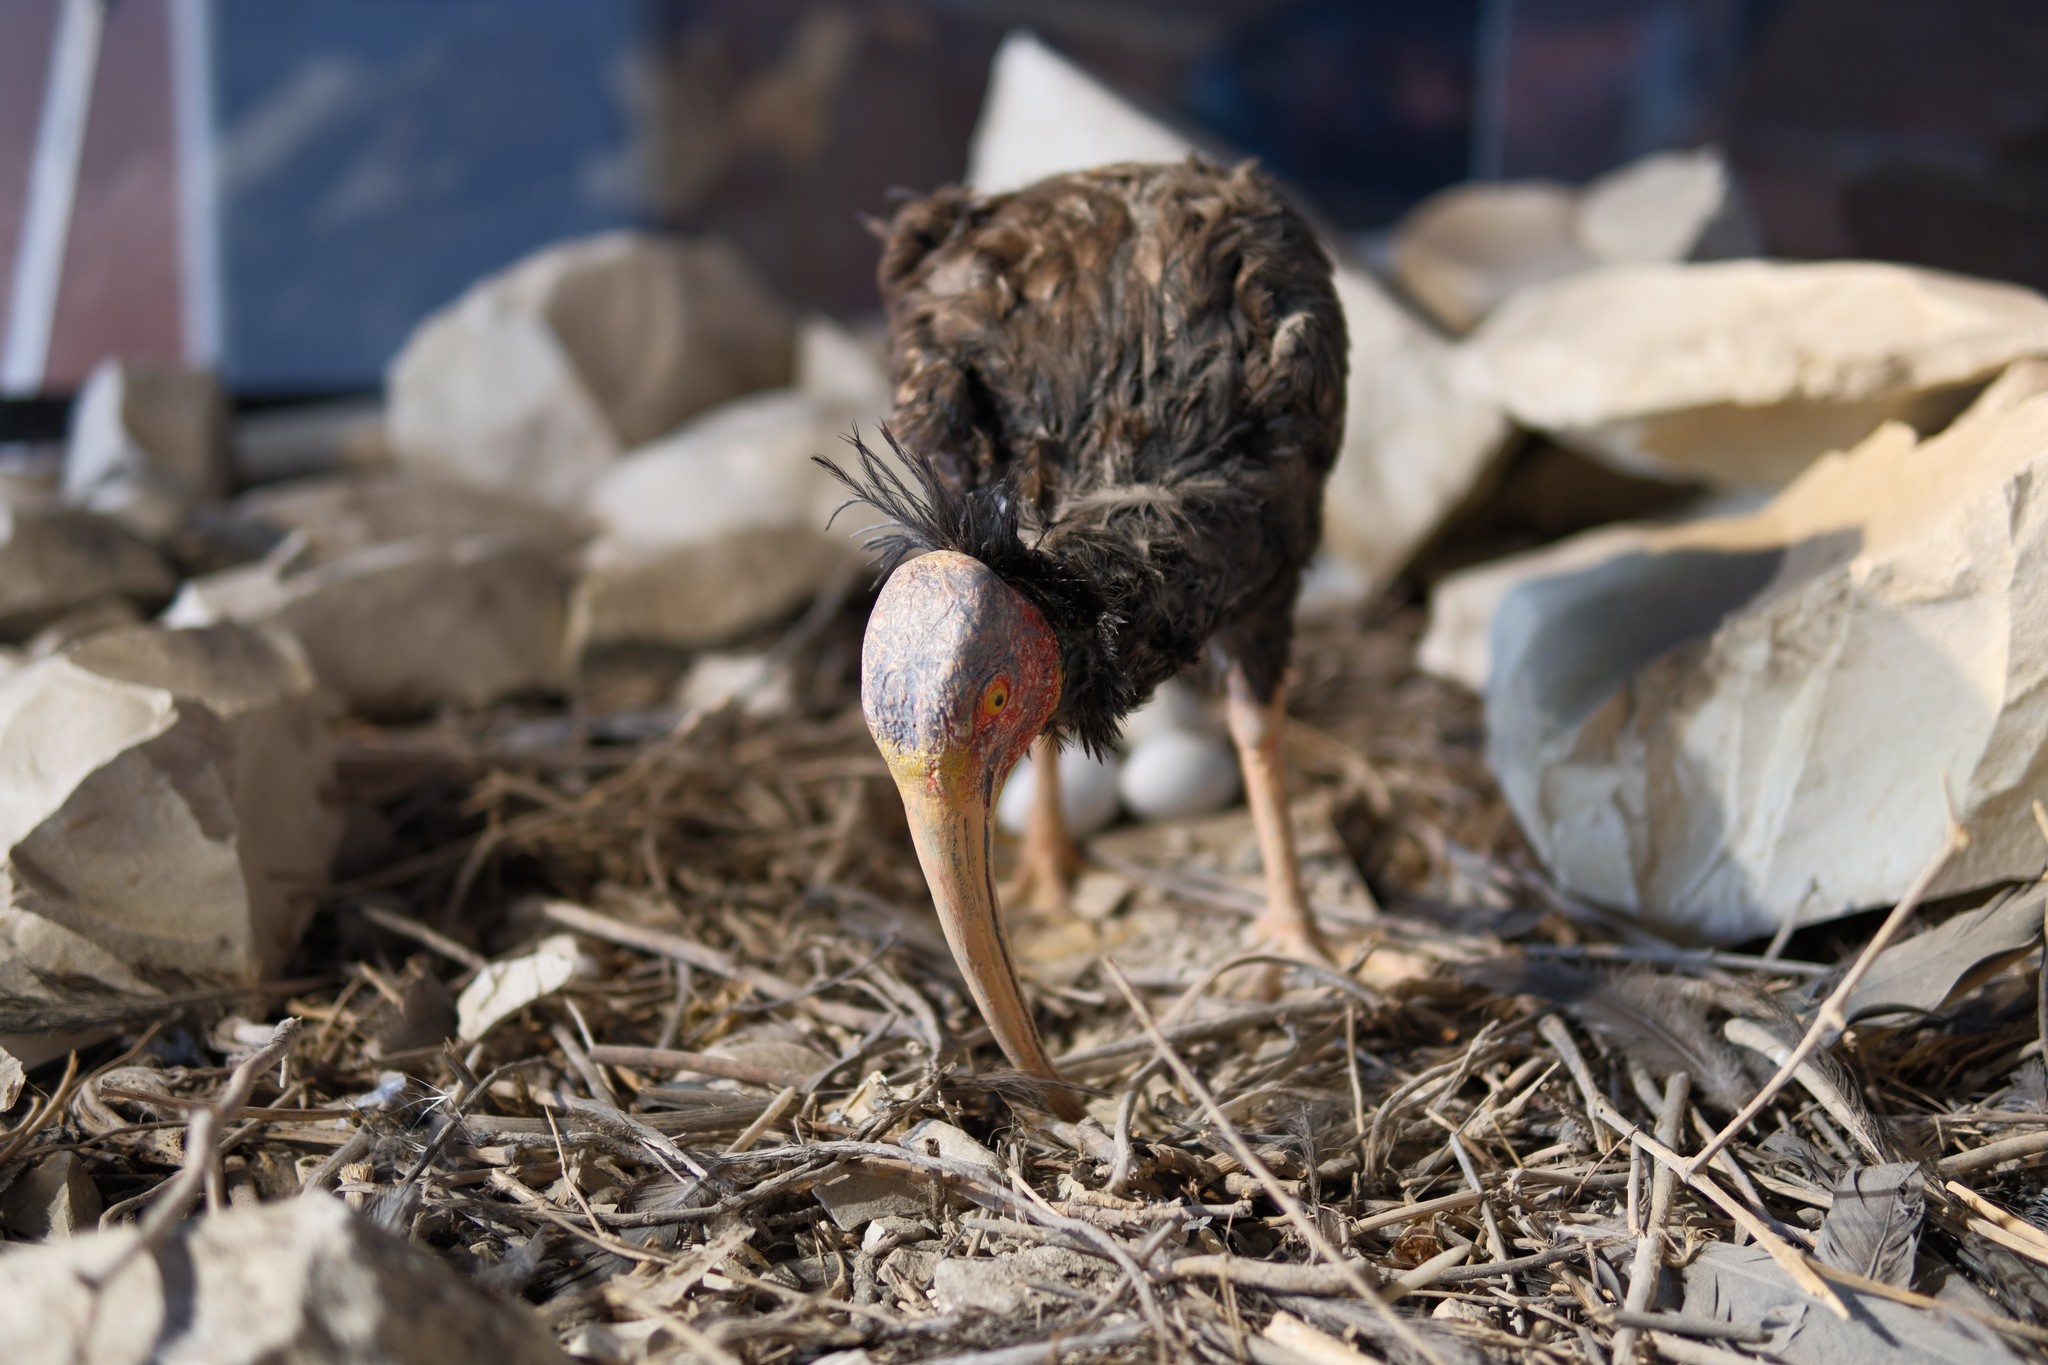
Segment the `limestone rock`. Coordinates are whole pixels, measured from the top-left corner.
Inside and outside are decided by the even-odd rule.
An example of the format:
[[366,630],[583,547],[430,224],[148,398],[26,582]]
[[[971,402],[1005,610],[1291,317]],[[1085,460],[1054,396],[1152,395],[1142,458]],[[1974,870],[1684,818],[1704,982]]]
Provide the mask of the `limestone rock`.
[[[0,994],[27,999],[61,999],[53,983],[149,995],[171,982],[245,984],[278,969],[304,929],[340,828],[322,800],[333,769],[307,664],[289,642],[231,625],[197,632],[138,627],[98,634],[65,653],[28,664],[0,681]],[[59,1040],[40,1034],[0,1040],[31,1065],[62,1049]]]
[[63,489],[66,502],[110,516],[144,539],[160,542],[180,527],[197,505],[225,494],[228,478],[225,404],[217,381],[209,373],[142,366],[111,359],[95,368],[77,399],[64,464]]
[[1753,254],[1758,247],[1744,203],[1726,162],[1712,149],[1658,153],[1614,170],[1580,189],[1544,180],[1456,185],[1429,197],[1408,213],[1394,231],[1391,258],[1394,281],[1437,322],[1457,334],[1469,331],[1509,297],[1525,288],[1609,264],[1715,259]]
[[887,1172],[853,1171],[816,1185],[812,1191],[836,1226],[845,1231],[856,1232],[878,1220],[914,1218],[932,1208],[933,1191],[931,1186],[904,1175]]
[[692,648],[721,643],[796,609],[862,559],[854,535],[866,523],[853,514],[829,527],[846,491],[813,463],[813,455],[847,458],[844,437],[857,427],[870,432],[889,410],[888,384],[879,360],[845,332],[816,320],[801,332],[796,386],[737,399],[619,463],[592,488],[585,509],[598,534],[587,550],[572,609],[570,647],[578,659],[605,647],[635,644]]
[[572,516],[506,495],[468,485],[386,472],[316,476],[273,484],[244,494],[233,503],[233,515],[240,520],[263,524],[275,538],[297,532],[308,557],[324,561],[374,546],[419,539],[455,539],[482,534],[514,532],[567,554],[583,535],[581,526]]
[[75,1152],[58,1152],[29,1164],[0,1195],[0,1225],[12,1236],[23,1240],[44,1241],[63,1239],[95,1228],[102,1209],[101,1197],[84,1162]]
[[27,501],[15,504],[0,499],[0,640],[21,640],[76,609],[112,596],[155,607],[176,589],[176,580],[160,556],[148,545],[111,520],[87,511],[59,508]]
[[1047,1283],[1093,1294],[1108,1285],[1115,1271],[1108,1264],[1063,1246],[1035,1246],[990,1258],[945,1257],[937,1262],[929,1293],[935,1305],[944,1312],[978,1311],[1005,1320],[1064,1301],[1064,1296],[1036,1286]]
[[1445,577],[1429,594],[1429,625],[1418,647],[1417,664],[1423,671],[1461,684],[1473,692],[1484,692],[1492,674],[1492,634],[1505,599],[1525,584],[1604,563],[1641,546],[1650,529],[1630,522],[1596,529],[1534,551],[1485,563]]
[[14,1365],[244,1365],[289,1360],[301,1365],[354,1365],[370,1360],[401,1365],[442,1365],[459,1360],[489,1360],[498,1365],[569,1365],[547,1331],[523,1304],[502,1300],[467,1282],[442,1261],[381,1230],[334,1199],[316,1195],[202,1217],[178,1226],[163,1253],[137,1255],[138,1233],[126,1228],[0,1254],[0,1356]]
[[305,541],[295,539],[263,562],[222,571],[188,582],[163,617],[168,624],[186,626],[228,621],[265,625],[290,633],[302,646],[322,687],[350,711],[370,717],[407,717],[447,703],[478,708],[508,696],[560,687],[569,572],[558,544],[517,530],[406,539],[350,550],[324,560],[298,553]]
[[839,429],[819,403],[797,390],[780,390],[731,403],[673,436],[624,460],[594,487],[587,506],[599,534],[587,551],[574,602],[570,639],[577,656],[599,647],[626,643],[698,646],[723,642],[806,603],[852,555],[851,542],[826,530],[836,487],[809,460],[814,453],[834,453]]
[[240,535],[275,547],[268,558],[189,581],[165,619],[180,626],[226,620],[268,624],[298,636],[327,690],[349,708],[368,715],[406,715],[449,702],[478,707],[511,694],[552,689],[560,684],[569,558],[584,533],[580,523],[563,513],[470,485],[390,473],[321,476],[271,485],[237,498],[229,514]]
[[245,414],[234,422],[231,438],[233,471],[242,484],[260,484],[350,471],[365,472],[385,468],[391,460],[383,401],[373,398],[288,406]]
[[921,1154],[983,1167],[999,1176],[1005,1168],[996,1154],[957,1126],[941,1120],[928,1119],[919,1122],[897,1139],[898,1145]]
[[1887,423],[1854,449],[1825,457],[1755,514],[1608,534],[1598,553],[1566,548],[1502,595],[1491,631],[1490,757],[1523,829],[1565,889],[1691,938],[1733,942],[1897,900],[1944,838],[1944,775],[1973,842],[1932,888],[1936,896],[2040,874],[2044,859],[2030,804],[2048,781],[2048,642],[2037,627],[2048,607],[2048,513],[2032,493],[2048,475],[2048,363],[2017,364],[1944,433],[1920,442],[1906,426]]
[[[1385,585],[1479,479],[1507,441],[1508,424],[1483,390],[1474,387],[1446,341],[1397,302],[1365,271],[1343,262],[1343,253],[1330,244],[1338,261],[1337,288],[1349,335],[1347,418],[1342,452],[1325,499],[1325,545],[1368,576],[1375,589]],[[1178,160],[1197,148],[1193,142],[1138,111],[1112,91],[1028,35],[1011,34],[998,53],[973,146],[968,180],[983,191],[1016,188],[1047,175],[1115,162]]]
[[1007,34],[994,59],[982,110],[971,143],[967,182],[981,192],[994,193],[1017,189],[1054,174],[1116,162],[1169,162],[1182,160],[1194,147],[1192,140],[1156,121],[1023,29]]
[[1713,148],[1655,153],[1609,172],[1589,184],[1581,194],[1575,214],[1575,239],[1597,261],[1615,264],[1729,258],[1757,254],[1759,243],[1745,201],[1726,161]]
[[1435,320],[1455,333],[1467,332],[1510,295],[1522,288],[1588,269],[1597,262],[1579,243],[1576,231],[1578,196],[1571,188],[1549,180],[1498,184],[1476,183],[1453,186],[1429,197],[1406,215],[1395,230],[1392,251],[1393,276],[1398,285]]
[[730,245],[717,239],[670,239],[620,232],[555,245],[480,283],[420,325],[390,367],[389,439],[400,466],[544,501],[570,504],[624,452],[664,434],[694,414],[739,395],[787,382],[791,364],[792,318]]
[[1367,574],[1376,590],[1384,588],[1477,485],[1506,446],[1511,429],[1500,411],[1473,383],[1453,347],[1397,303],[1365,272],[1340,264],[1336,283],[1349,337],[1346,425],[1342,450],[1324,491],[1324,545],[1336,556]]
[[1731,262],[1613,266],[1522,291],[1492,315],[1471,339],[1471,381],[1490,391],[1516,420],[1628,472],[1734,488],[1779,488],[1822,453],[1858,442],[1887,419],[1930,431],[1958,412],[1975,389],[2017,358],[2048,354],[2048,299],[2020,287],[1879,262]]

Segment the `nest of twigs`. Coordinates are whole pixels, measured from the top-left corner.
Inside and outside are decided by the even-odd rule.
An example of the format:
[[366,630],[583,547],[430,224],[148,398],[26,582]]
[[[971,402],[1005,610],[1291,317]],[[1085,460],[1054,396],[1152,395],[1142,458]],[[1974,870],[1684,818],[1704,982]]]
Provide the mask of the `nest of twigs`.
[[[1412,616],[1308,631],[1299,650],[1294,759],[1316,889],[1350,970],[1297,974],[1277,1001],[1235,997],[1234,942],[1257,894],[1236,826],[1126,832],[1104,840],[1087,922],[1019,931],[1050,1048],[1090,1101],[1087,1123],[1053,1122],[1032,1083],[1002,1070],[933,925],[893,792],[853,707],[843,638],[811,642],[794,715],[544,717],[343,736],[346,783],[385,817],[321,919],[300,968],[327,981],[248,1016],[305,1020],[283,1073],[264,1071],[216,1137],[229,1188],[271,1200],[320,1186],[529,1307],[577,1353],[604,1360],[804,1361],[843,1350],[874,1360],[1133,1360],[1812,1359],[1852,1349],[1850,1330],[1909,1349],[2040,1353],[2048,1239],[2032,1222],[2048,1128],[2032,960],[1961,980],[1933,1012],[1839,1035],[1823,1008],[1877,927],[1865,921],[1795,938],[1781,957],[1686,951],[1601,921],[1554,891],[1524,854],[1480,761],[1476,703],[1412,672]],[[184,1126],[268,1029],[237,1018],[163,1026],[96,1051],[0,1145],[0,1161],[23,1164],[62,1147],[84,1156],[113,1222],[142,1216],[190,1160]],[[514,1008],[474,1044],[454,1045],[455,999],[484,970],[564,933],[582,958],[571,980]]]

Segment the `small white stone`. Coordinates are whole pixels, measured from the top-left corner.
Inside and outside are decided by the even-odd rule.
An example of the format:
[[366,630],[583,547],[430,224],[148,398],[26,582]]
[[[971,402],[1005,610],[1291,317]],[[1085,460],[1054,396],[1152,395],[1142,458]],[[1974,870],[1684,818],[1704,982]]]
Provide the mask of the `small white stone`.
[[[1117,784],[1118,765],[1115,759],[1096,760],[1076,745],[1067,747],[1060,756],[1060,802],[1070,836],[1083,838],[1108,826],[1118,815]],[[998,800],[996,815],[999,827],[1012,835],[1022,834],[1027,824],[1035,785],[1033,760],[1028,757],[1019,763]]]
[[1158,687],[1150,698],[1124,718],[1122,730],[1123,745],[1128,750],[1160,735],[1170,733],[1213,734],[1217,732],[1216,723],[1204,699],[1191,687],[1178,679],[1170,679]]
[[1209,814],[1232,803],[1240,788],[1240,775],[1230,746],[1222,740],[1180,732],[1168,732],[1133,748],[1126,757],[1118,785],[1124,805],[1138,819],[1151,821]]

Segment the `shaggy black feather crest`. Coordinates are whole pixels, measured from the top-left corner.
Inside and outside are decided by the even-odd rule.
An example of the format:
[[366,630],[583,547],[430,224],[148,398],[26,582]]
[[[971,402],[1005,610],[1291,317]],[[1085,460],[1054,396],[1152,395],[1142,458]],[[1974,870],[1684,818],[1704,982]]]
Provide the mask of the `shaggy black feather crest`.
[[885,423],[880,432],[900,468],[908,471],[915,487],[853,432],[845,438],[854,450],[858,467],[852,472],[822,455],[812,458],[852,494],[833,517],[858,504],[881,514],[885,521],[869,528],[863,547],[874,556],[879,577],[885,579],[906,561],[934,551],[953,551],[980,561],[1028,599],[1044,615],[1061,643],[1062,703],[1052,730],[1060,738],[1068,728],[1088,751],[1101,757],[1117,742],[1119,719],[1136,703],[1114,662],[1116,617],[1087,582],[1062,570],[1058,562],[1024,541],[1020,501],[1011,479],[962,489],[948,483],[931,458],[901,444]]

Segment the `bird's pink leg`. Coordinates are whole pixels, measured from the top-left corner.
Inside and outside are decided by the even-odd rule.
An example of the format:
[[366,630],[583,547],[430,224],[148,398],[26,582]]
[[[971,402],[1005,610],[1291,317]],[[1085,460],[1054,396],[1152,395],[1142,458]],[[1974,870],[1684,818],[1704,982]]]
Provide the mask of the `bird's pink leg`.
[[1254,941],[1284,955],[1325,963],[1332,960],[1316,926],[1301,885],[1287,795],[1282,746],[1285,722],[1284,686],[1277,687],[1270,701],[1258,701],[1240,665],[1231,663],[1227,681],[1227,714],[1229,728],[1237,749],[1264,871],[1267,896],[1266,908],[1252,925]]
[[1071,913],[1070,884],[1082,865],[1079,852],[1066,827],[1060,801],[1058,749],[1054,741],[1043,736],[1032,743],[1034,790],[1023,841],[1021,874],[1006,901],[1013,906],[1027,905],[1058,916]]

